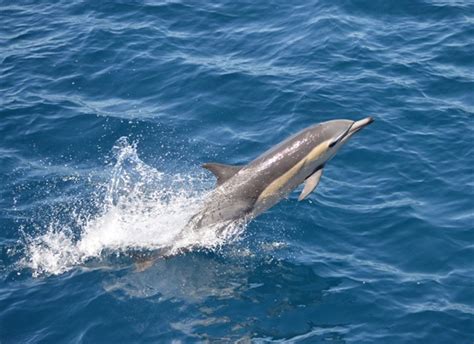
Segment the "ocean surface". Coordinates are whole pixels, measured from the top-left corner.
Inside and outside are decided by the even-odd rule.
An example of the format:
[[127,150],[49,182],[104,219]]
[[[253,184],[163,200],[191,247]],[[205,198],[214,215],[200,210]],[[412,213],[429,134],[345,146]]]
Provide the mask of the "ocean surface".
[[[325,1],[0,1],[0,343],[215,343],[474,343],[474,4],[471,0]],[[340,118],[357,120],[371,115],[376,121],[353,137],[326,167],[319,187],[305,201],[297,202],[299,189],[260,217],[222,237],[210,231],[188,238],[188,252],[157,261],[147,269],[137,266],[135,257],[176,245],[176,237],[215,185],[215,177],[200,166],[207,161],[243,165],[297,131],[316,123]]]

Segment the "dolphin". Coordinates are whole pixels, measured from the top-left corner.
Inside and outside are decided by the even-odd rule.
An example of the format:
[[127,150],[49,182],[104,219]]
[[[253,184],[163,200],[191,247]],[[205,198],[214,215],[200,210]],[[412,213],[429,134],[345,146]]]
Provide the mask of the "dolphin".
[[373,122],[373,118],[369,117],[357,121],[347,120],[333,120],[313,125],[302,130],[267,151],[248,164],[239,166],[216,163],[206,163],[201,166],[212,172],[217,178],[217,185],[205,202],[201,211],[191,218],[187,226],[195,230],[207,226],[211,226],[243,219],[246,223],[270,208],[289,195],[296,188],[304,182],[303,189],[297,200],[301,201],[308,197],[318,185],[326,164],[356,132]]
[[[175,238],[175,242],[187,241],[188,233],[200,234],[199,229],[210,226],[217,231],[221,231],[231,223],[241,221],[248,222],[270,208],[289,195],[296,188],[304,182],[303,189],[297,200],[301,201],[308,197],[318,185],[326,164],[356,132],[373,122],[371,116],[357,121],[347,120],[333,120],[313,125],[295,134],[267,151],[246,165],[239,166],[216,163],[206,163],[201,166],[212,172],[217,178],[216,187],[205,201],[201,210],[191,218],[180,234]],[[146,254],[135,256],[136,267],[139,272],[149,268],[158,257],[169,257],[180,252],[186,251],[186,245]]]

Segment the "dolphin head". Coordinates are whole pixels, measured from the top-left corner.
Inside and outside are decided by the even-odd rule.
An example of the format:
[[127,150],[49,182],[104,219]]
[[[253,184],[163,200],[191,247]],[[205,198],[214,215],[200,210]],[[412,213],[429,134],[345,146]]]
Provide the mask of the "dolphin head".
[[334,120],[322,123],[312,128],[310,134],[314,147],[313,151],[307,157],[318,165],[322,165],[333,157],[344,144],[357,132],[374,121],[372,117],[367,117],[358,121],[346,120]]
[[326,133],[328,141],[328,147],[334,149],[339,149],[342,145],[346,143],[350,137],[360,130],[374,121],[372,117],[368,117],[358,121],[344,120],[337,120],[331,121],[324,123]]

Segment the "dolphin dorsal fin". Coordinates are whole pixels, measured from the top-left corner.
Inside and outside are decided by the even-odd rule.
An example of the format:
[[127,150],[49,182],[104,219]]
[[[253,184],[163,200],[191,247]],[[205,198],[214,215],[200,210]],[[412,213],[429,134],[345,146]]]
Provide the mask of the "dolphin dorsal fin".
[[303,200],[316,188],[319,183],[323,170],[322,166],[309,177],[306,179],[305,184],[303,190],[298,198],[298,202]]
[[206,163],[202,165],[202,167],[210,171],[216,176],[217,180],[217,186],[219,186],[236,174],[242,167],[240,166],[236,166],[217,163]]

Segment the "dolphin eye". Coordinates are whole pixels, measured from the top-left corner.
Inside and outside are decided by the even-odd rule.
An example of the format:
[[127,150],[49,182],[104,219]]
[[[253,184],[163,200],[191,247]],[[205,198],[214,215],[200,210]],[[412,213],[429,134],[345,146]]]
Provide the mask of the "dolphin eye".
[[344,132],[335,138],[333,140],[331,143],[329,143],[328,147],[331,148],[337,144],[339,142],[349,133],[351,128],[352,128],[352,123]]

